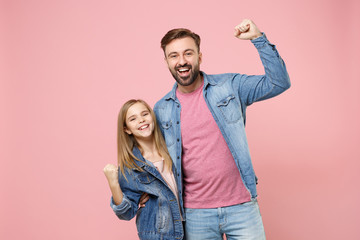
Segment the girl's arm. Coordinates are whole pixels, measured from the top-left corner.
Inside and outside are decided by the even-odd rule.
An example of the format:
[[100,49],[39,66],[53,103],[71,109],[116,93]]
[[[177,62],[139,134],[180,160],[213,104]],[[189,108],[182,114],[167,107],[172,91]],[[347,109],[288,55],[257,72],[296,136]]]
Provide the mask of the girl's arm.
[[106,177],[108,181],[110,189],[112,193],[113,200],[116,205],[120,205],[123,199],[123,193],[120,187],[118,177],[118,167],[112,164],[107,164],[104,168],[103,170]]
[[131,220],[136,214],[138,210],[139,206],[138,206],[140,198],[143,193],[139,191],[136,182],[133,178],[132,174],[130,172],[126,172],[126,177],[119,173],[118,167],[111,164],[107,164],[104,169],[104,172],[109,184],[110,189],[112,193],[112,196],[110,205],[115,213],[119,219],[126,220]]

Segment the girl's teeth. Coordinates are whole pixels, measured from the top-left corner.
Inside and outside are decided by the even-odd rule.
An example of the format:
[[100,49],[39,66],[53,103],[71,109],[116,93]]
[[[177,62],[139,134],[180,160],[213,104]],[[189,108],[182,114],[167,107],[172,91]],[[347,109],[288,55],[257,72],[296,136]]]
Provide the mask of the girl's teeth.
[[138,129],[142,130],[148,127],[148,125],[146,125],[141,127]]

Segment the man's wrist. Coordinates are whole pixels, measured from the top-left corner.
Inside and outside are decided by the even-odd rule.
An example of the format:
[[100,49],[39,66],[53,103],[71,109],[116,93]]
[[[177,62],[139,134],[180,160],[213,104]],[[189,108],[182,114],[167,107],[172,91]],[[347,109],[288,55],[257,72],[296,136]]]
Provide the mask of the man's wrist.
[[263,34],[261,31],[260,33],[259,33],[252,38],[250,39],[253,40],[254,40],[264,35]]
[[254,46],[257,48],[261,47],[268,42],[268,40],[265,33],[263,32],[261,32],[262,35],[261,36],[256,38],[250,41],[254,44]]
[[260,33],[256,35],[252,38],[249,40],[254,40],[265,35],[263,34],[265,33],[261,32]]

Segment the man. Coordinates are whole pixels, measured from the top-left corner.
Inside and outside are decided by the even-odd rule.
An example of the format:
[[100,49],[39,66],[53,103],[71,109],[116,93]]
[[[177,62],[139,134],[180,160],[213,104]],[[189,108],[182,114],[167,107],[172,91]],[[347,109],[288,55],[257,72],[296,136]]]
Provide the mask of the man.
[[256,199],[257,195],[256,186],[257,179],[252,165],[245,133],[245,113],[246,107],[257,101],[263,100],[276,96],[290,87],[290,83],[284,62],[280,57],[274,45],[270,44],[266,37],[251,20],[243,20],[241,24],[235,27],[235,37],[245,40],[251,40],[257,49],[265,69],[265,75],[257,76],[251,76],[231,73],[216,75],[208,75],[200,70],[200,65],[202,61],[202,54],[200,50],[200,36],[186,29],[172,29],[162,38],[161,45],[164,52],[167,65],[176,82],[172,90],[155,104],[154,110],[156,114],[167,144],[168,149],[177,170],[176,180],[179,188],[179,200],[185,222],[186,240],[213,239],[223,239],[224,233],[228,239],[265,239],[263,224]]

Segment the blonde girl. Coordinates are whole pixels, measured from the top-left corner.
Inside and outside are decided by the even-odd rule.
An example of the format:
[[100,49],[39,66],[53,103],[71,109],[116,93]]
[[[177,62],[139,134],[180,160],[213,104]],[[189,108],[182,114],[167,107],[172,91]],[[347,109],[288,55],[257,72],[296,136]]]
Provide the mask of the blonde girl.
[[[119,113],[118,120],[118,132],[117,136],[118,150],[118,166],[110,164],[106,165],[103,171],[108,181],[112,195],[111,200],[111,207],[119,219],[125,220],[129,220],[136,216],[136,223],[139,239],[162,239],[166,240],[179,239],[183,239],[183,228],[181,215],[178,202],[178,191],[174,176],[175,169],[166,147],[164,139],[158,126],[154,112],[144,100],[129,100],[122,107]],[[144,193],[148,195],[149,199],[144,207],[139,208],[139,202],[141,197]]]

